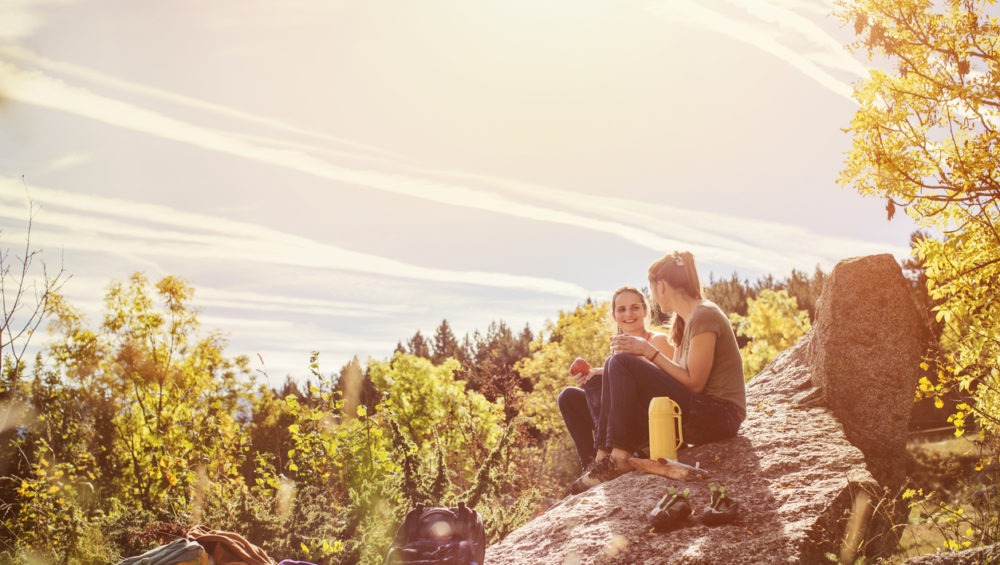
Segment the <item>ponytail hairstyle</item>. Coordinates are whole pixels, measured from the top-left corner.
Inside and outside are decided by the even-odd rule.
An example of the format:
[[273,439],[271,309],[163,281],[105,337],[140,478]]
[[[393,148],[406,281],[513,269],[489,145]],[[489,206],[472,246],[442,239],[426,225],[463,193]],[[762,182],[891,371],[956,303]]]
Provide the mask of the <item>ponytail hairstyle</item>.
[[[693,256],[689,251],[674,252],[664,256],[652,264],[648,270],[648,276],[651,286],[659,281],[664,281],[671,287],[695,299],[702,299],[702,292]],[[684,333],[685,321],[674,313],[670,339],[675,347],[679,347]]]
[[617,325],[615,318],[615,311],[617,298],[622,294],[628,292],[636,294],[642,302],[645,314],[644,317],[644,321],[645,325],[648,325],[650,318],[650,307],[647,299],[645,295],[635,287],[626,285],[620,287],[614,291],[611,301],[610,313],[612,325],[615,329],[615,333],[622,333],[621,329]]

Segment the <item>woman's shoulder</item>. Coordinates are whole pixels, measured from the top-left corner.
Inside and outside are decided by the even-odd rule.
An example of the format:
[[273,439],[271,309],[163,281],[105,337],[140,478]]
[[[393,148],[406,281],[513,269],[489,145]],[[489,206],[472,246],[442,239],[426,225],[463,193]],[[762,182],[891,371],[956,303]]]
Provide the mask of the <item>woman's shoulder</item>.
[[668,354],[673,354],[674,346],[669,335],[663,332],[652,330],[648,341],[654,345],[659,350]]
[[712,327],[722,324],[724,322],[728,325],[729,319],[725,312],[715,303],[707,299],[703,299],[694,310],[691,317],[691,326]]
[[717,304],[710,300],[706,299],[702,299],[696,308],[692,317],[699,314],[705,314],[709,312],[720,315],[723,317],[728,318],[725,312]]
[[665,340],[669,341],[669,335],[662,331],[654,330],[649,331],[649,341],[660,340]]

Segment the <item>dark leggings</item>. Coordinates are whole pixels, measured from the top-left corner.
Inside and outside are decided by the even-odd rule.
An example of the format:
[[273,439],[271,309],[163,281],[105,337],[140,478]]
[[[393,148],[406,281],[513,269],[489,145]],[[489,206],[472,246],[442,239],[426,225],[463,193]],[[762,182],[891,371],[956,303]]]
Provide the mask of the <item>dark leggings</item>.
[[596,445],[633,452],[648,446],[648,406],[651,399],[660,396],[670,397],[681,408],[682,428],[685,443],[700,444],[735,436],[742,421],[738,407],[732,403],[693,392],[662,370],[639,356],[628,354],[616,354],[605,361],[601,409],[598,421]]
[[600,415],[601,397],[601,385],[602,377],[598,375],[588,380],[583,387],[567,387],[560,394],[558,398],[559,408],[567,428],[574,442],[582,467],[586,468],[596,456],[595,437],[595,423]]

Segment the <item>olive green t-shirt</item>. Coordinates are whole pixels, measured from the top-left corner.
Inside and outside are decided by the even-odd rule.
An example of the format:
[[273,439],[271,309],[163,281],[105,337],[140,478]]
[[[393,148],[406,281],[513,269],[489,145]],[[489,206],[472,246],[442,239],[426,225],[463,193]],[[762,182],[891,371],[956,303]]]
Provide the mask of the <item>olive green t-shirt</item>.
[[696,308],[687,322],[681,344],[680,364],[687,368],[687,355],[691,340],[694,336],[707,332],[716,333],[716,338],[713,363],[703,394],[732,403],[738,407],[741,419],[746,417],[745,383],[741,356],[734,332],[728,318],[716,304],[704,299]]

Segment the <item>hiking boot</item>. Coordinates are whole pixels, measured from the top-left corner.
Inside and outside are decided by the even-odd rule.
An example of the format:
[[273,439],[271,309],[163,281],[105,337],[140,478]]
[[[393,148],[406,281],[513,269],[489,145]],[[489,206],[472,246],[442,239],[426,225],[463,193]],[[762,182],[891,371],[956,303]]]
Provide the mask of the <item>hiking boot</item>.
[[623,470],[619,469],[611,456],[607,456],[599,461],[595,462],[583,475],[571,484],[570,489],[570,494],[579,494],[598,484],[608,481],[628,472],[628,469]]
[[739,503],[729,496],[724,485],[716,486],[713,482],[710,486],[711,496],[711,501],[709,506],[705,508],[701,519],[703,523],[710,526],[719,525],[732,522],[737,518]]
[[671,486],[666,493],[646,516],[648,521],[656,530],[667,531],[672,530],[689,523],[687,519],[692,512],[689,500],[689,490],[679,491]]

